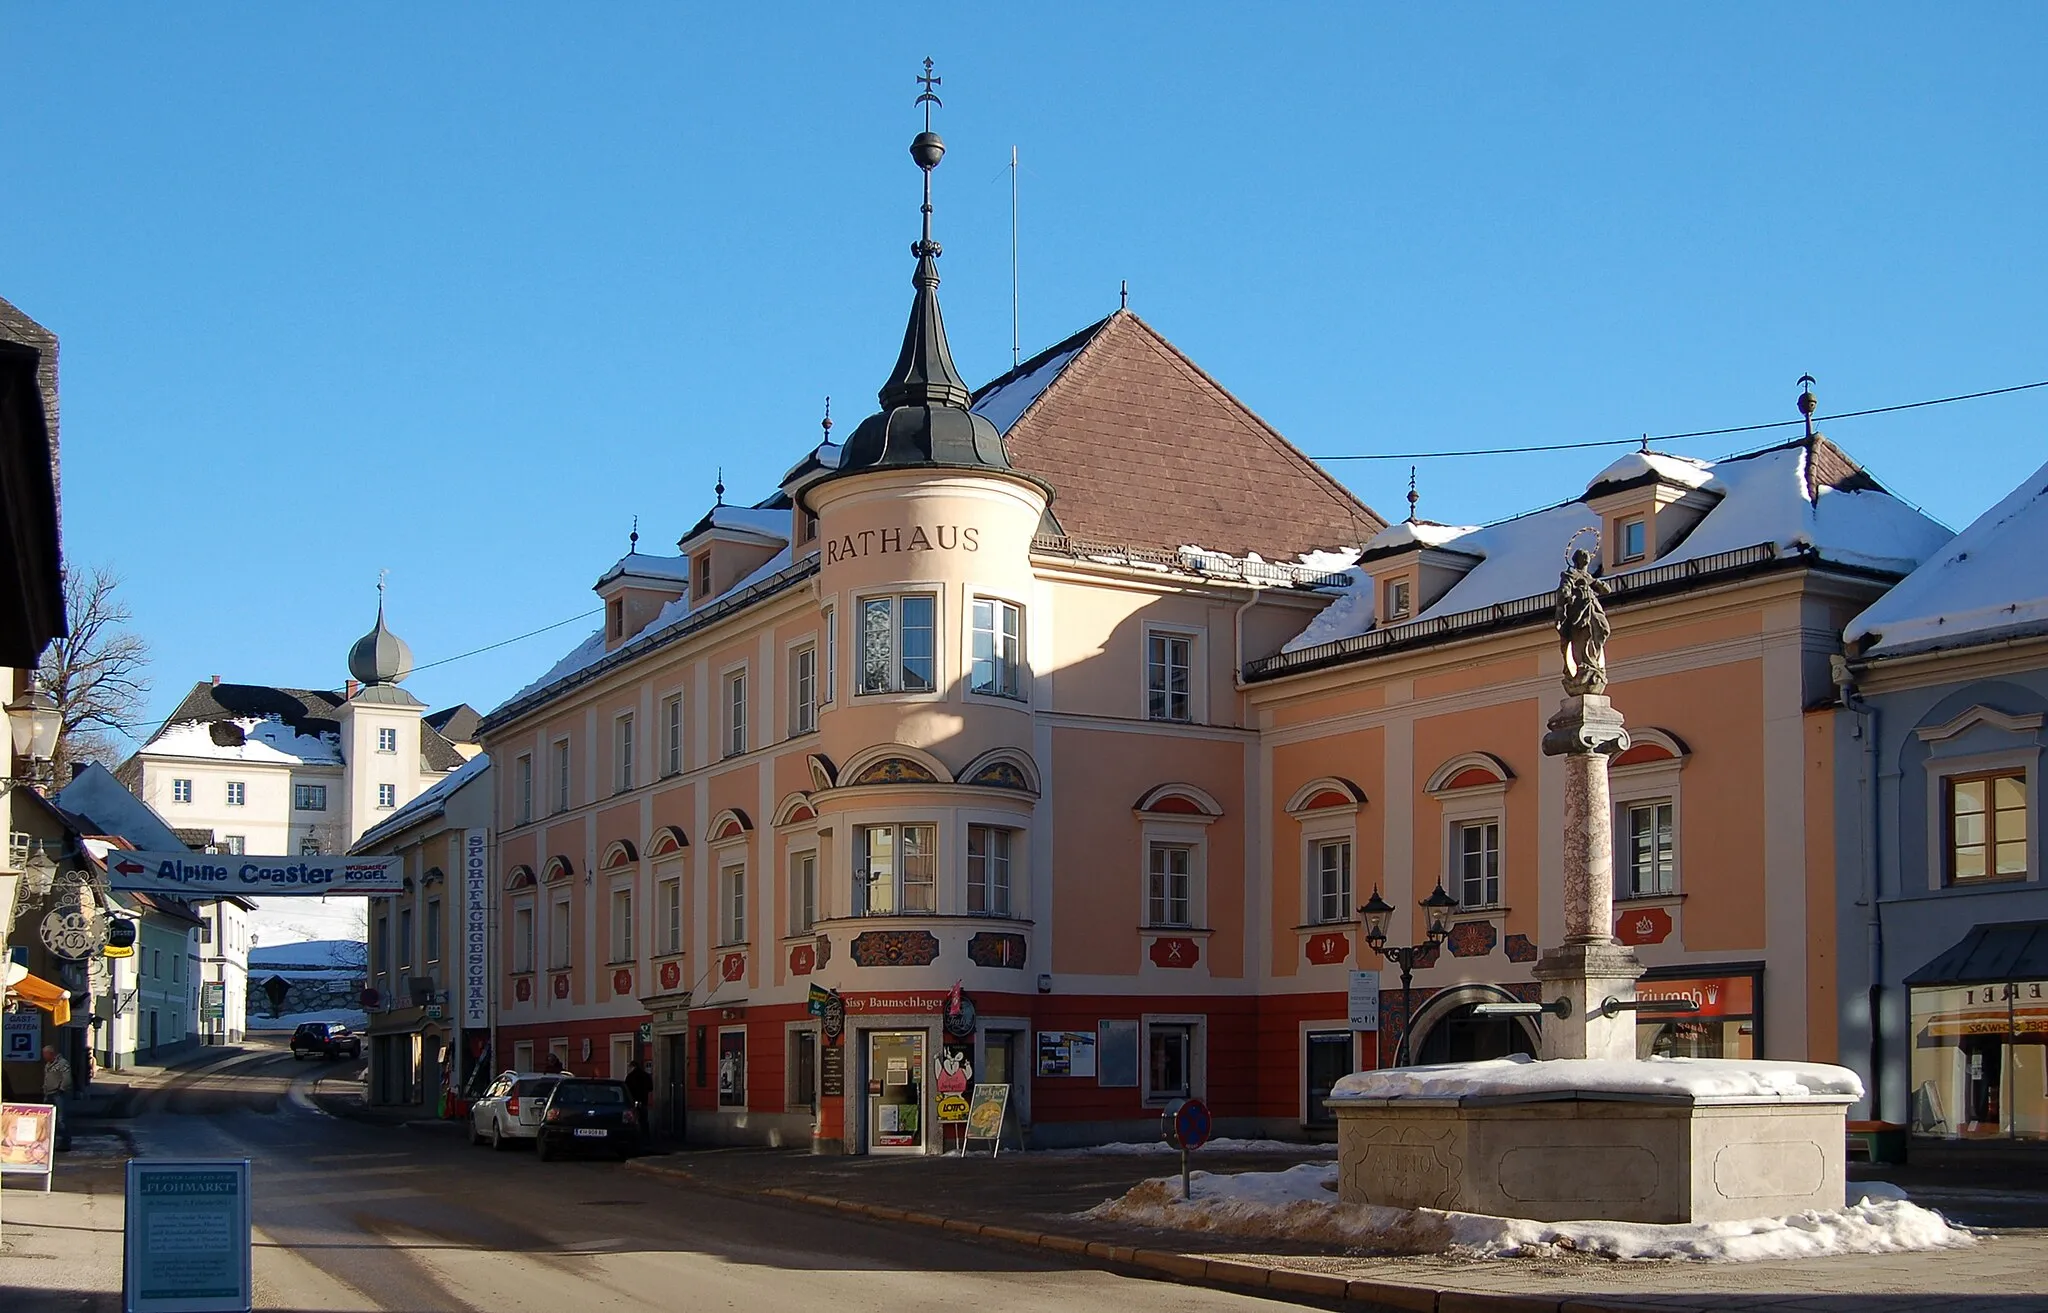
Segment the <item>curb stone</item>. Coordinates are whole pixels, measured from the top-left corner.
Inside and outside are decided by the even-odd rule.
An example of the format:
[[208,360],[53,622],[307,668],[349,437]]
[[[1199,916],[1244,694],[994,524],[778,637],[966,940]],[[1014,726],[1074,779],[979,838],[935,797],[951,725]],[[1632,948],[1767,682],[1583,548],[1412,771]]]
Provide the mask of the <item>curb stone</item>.
[[[1562,1297],[1460,1290],[1354,1278],[1232,1259],[1205,1259],[1186,1254],[1113,1245],[1055,1233],[1045,1233],[812,1194],[785,1187],[747,1189],[708,1182],[687,1169],[634,1158],[623,1165],[626,1169],[687,1182],[698,1188],[727,1197],[768,1199],[845,1212],[879,1221],[908,1224],[1145,1269],[1182,1280],[1198,1280],[1235,1288],[1273,1291],[1373,1305],[1416,1313],[1559,1313],[1567,1301]],[[1569,1300],[1572,1313],[1628,1313],[1624,1308],[1595,1301]]]

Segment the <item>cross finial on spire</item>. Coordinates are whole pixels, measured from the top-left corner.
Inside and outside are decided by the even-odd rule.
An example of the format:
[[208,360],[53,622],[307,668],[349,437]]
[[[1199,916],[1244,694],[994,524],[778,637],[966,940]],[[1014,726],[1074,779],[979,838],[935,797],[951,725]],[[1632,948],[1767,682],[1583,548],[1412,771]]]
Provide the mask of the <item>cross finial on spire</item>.
[[1797,405],[1805,423],[1805,436],[1809,439],[1815,436],[1813,421],[1813,417],[1817,409],[1817,398],[1812,389],[1816,381],[1810,374],[1802,374],[1798,381],[1802,389]]
[[1639,450],[1643,453],[1648,453],[1650,449],[1650,439],[1648,434],[1644,433],[1641,437]]
[[1407,499],[1409,506],[1409,513],[1408,518],[1411,523],[1417,521],[1419,498],[1417,487],[1417,466],[1411,465],[1409,484]]
[[1120,308],[1128,310],[1129,297],[1128,280],[1124,279],[1120,281]]
[[925,108],[925,130],[930,131],[931,126],[930,113],[932,105],[943,107],[943,102],[932,89],[942,84],[942,78],[933,75],[934,62],[930,57],[926,57],[923,62],[924,73],[916,79],[924,88],[914,103]]
[[932,220],[931,175],[945,154],[945,144],[931,128],[931,109],[944,104],[932,89],[943,81],[932,74],[933,62],[928,56],[924,62],[924,74],[916,79],[923,88],[914,103],[924,109],[925,127],[911,143],[911,155],[923,174],[922,232],[920,240],[912,247],[912,253],[920,258],[918,277],[937,278],[935,265],[928,270],[923,262],[926,256],[935,257],[941,254],[941,248],[932,238],[931,226]]

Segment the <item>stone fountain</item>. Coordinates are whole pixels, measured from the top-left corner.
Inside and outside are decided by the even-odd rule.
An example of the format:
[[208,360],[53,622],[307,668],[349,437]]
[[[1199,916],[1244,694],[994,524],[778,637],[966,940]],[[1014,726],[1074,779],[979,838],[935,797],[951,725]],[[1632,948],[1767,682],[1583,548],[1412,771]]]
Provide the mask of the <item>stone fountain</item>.
[[1844,1068],[1811,1064],[1637,1058],[1634,986],[1644,970],[1632,951],[1612,938],[1612,850],[1608,761],[1629,746],[1624,720],[1606,695],[1604,583],[1591,572],[1589,553],[1574,549],[1560,580],[1555,617],[1563,654],[1565,699],[1549,721],[1542,751],[1564,761],[1564,941],[1537,961],[1543,1004],[1493,1005],[1488,1010],[1541,1012],[1541,1060],[1458,1064],[1358,1073],[1342,1081],[1327,1103],[1339,1121],[1339,1196],[1347,1202],[1442,1209],[1548,1221],[1593,1219],[1661,1223],[1737,1220],[1844,1207],[1845,1116],[1861,1089]]

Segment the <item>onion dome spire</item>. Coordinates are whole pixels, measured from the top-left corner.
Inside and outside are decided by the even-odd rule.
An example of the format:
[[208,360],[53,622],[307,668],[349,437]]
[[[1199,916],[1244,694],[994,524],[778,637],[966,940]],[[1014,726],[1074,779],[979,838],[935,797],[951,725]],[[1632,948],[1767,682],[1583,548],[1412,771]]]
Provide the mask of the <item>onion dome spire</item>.
[[348,659],[348,668],[351,676],[365,686],[396,684],[412,673],[413,661],[409,646],[386,626],[384,611],[385,582],[380,572],[378,609],[375,627],[352,646]]
[[912,141],[909,152],[924,176],[920,239],[912,245],[914,298],[899,357],[878,397],[883,410],[863,421],[849,438],[839,470],[929,465],[1010,469],[1000,437],[992,422],[968,410],[973,396],[952,361],[938,298],[940,245],[932,236],[932,175],[945,153],[945,144],[931,128],[931,109],[943,104],[934,89],[942,82],[926,59],[916,104],[924,109],[926,127]]

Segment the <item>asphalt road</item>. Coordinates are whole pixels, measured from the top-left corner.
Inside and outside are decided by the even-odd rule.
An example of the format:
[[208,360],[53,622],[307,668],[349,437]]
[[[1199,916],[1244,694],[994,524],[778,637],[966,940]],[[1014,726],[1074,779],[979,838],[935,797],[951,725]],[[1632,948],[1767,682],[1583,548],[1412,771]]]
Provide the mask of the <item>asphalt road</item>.
[[324,1114],[307,1095],[313,1079],[339,1070],[292,1059],[263,1053],[141,1096],[129,1125],[137,1153],[153,1156],[247,1157],[253,1161],[260,1307],[383,1310],[396,1313],[640,1310],[803,1309],[1032,1313],[1081,1309],[1240,1310],[1287,1307],[1255,1297],[1060,1262],[1052,1256],[794,1208],[704,1194],[606,1162],[537,1162],[529,1150],[493,1154],[446,1130],[374,1126]]

